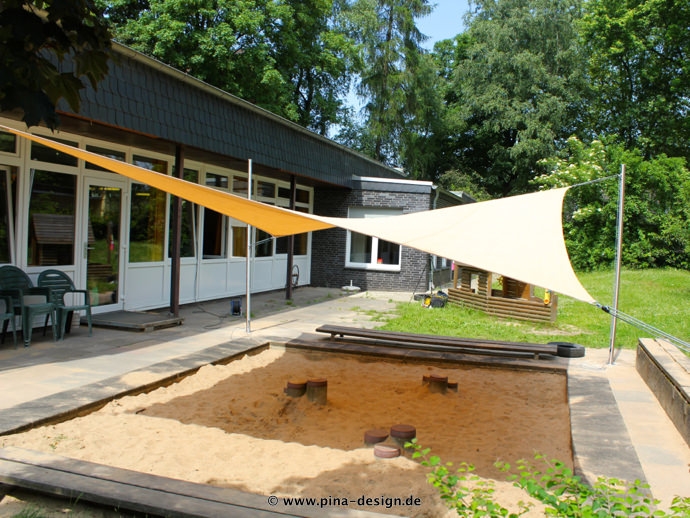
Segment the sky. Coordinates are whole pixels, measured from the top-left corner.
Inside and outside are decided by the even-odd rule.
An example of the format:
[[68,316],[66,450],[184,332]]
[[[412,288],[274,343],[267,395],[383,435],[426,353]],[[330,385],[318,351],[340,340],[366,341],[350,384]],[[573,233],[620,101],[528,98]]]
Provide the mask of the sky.
[[437,4],[431,15],[418,19],[417,24],[419,30],[430,38],[422,45],[431,51],[435,42],[440,40],[452,38],[464,30],[463,18],[468,9],[468,0],[431,0],[430,5]]

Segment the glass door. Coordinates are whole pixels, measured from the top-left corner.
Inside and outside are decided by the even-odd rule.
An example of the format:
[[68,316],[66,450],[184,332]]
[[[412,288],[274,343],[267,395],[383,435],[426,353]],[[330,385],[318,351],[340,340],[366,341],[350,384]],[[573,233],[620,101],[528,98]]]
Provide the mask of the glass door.
[[122,309],[123,305],[120,290],[123,285],[123,260],[121,236],[122,229],[123,199],[124,184],[116,181],[87,179],[85,191],[87,198],[87,226],[84,237],[84,256],[86,264],[86,285],[90,293],[94,312],[99,312],[101,308],[108,311]]

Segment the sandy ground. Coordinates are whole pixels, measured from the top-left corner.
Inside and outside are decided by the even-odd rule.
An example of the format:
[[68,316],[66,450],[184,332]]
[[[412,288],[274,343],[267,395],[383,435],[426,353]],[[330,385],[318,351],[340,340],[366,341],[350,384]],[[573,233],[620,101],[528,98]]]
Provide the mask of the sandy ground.
[[[531,459],[536,451],[571,464],[572,458],[565,375],[558,374],[471,367],[450,368],[322,353],[308,353],[272,348],[258,355],[248,356],[224,366],[207,366],[178,383],[140,396],[120,398],[89,416],[3,438],[0,444],[17,446],[169,477],[241,489],[263,495],[346,498],[351,501],[362,497],[419,497],[421,506],[347,506],[376,512],[413,516],[443,516],[447,511],[426,478],[428,470],[406,454],[394,459],[377,459],[363,441],[365,430],[388,429],[395,424],[409,424],[416,427],[418,442],[446,461],[474,463],[478,476],[505,480],[493,464],[498,460]],[[312,404],[306,397],[290,398],[283,390],[288,380],[322,378],[329,380],[327,405]],[[432,393],[422,382],[423,375],[440,374],[459,384],[458,392]],[[497,482],[496,500],[508,506],[527,497],[507,482]]]

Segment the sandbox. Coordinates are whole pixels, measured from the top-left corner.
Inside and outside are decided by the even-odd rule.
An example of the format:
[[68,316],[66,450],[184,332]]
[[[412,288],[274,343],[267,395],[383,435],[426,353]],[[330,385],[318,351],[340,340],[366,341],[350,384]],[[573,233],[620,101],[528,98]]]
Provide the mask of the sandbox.
[[[240,489],[263,495],[328,499],[339,505],[347,499],[347,507],[410,516],[441,516],[444,508],[433,487],[426,482],[427,469],[412,459],[408,451],[398,458],[378,458],[364,440],[367,430],[387,430],[402,423],[414,427],[418,442],[446,461],[472,463],[481,477],[504,479],[493,463],[533,457],[535,451],[572,465],[570,424],[565,373],[476,366],[430,364],[271,347],[265,351],[224,365],[207,366],[176,384],[136,396],[118,399],[88,416],[10,436],[2,439],[2,446],[12,445],[174,478]],[[326,405],[284,393],[290,379],[327,379]],[[431,375],[443,377],[458,384],[457,391],[435,392],[422,379]],[[506,483],[498,485],[497,500],[517,501],[526,497]],[[366,498],[383,502],[382,497],[419,502],[409,506],[366,505]],[[397,446],[391,437],[384,444]]]

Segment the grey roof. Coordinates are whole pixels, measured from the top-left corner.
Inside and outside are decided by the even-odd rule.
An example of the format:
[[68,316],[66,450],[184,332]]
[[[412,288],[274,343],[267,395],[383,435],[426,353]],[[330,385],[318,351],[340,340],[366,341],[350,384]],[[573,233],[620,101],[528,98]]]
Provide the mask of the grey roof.
[[[82,96],[82,103],[77,116],[113,126],[241,160],[251,159],[257,164],[321,181],[351,188],[353,175],[373,177],[402,178],[398,171],[362,155],[291,122],[122,45],[113,42],[116,58],[110,63],[110,72],[95,90],[88,86]],[[62,112],[73,113],[63,101],[57,106]]]
[[427,194],[432,193],[433,185],[431,182],[421,181],[413,181],[397,179],[380,179],[369,177],[356,177],[353,181],[353,188],[368,191]]

